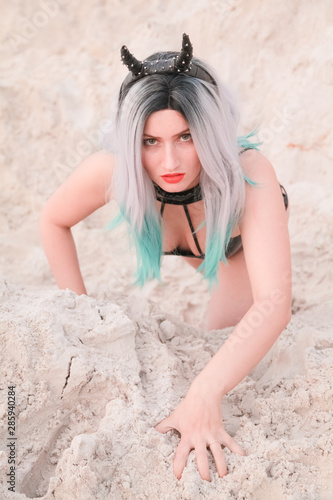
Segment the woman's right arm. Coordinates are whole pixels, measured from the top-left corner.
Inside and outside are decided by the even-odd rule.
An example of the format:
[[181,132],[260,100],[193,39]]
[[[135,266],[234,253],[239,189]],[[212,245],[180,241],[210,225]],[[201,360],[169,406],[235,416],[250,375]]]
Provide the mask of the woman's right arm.
[[40,231],[44,248],[52,273],[60,289],[68,288],[79,294],[87,294],[80,269],[75,245],[70,228],[88,216],[96,210],[106,204],[110,197],[107,198],[107,193],[111,183],[114,166],[114,156],[106,151],[102,151],[92,155],[85,159],[51,197],[46,204],[42,212],[40,220]]

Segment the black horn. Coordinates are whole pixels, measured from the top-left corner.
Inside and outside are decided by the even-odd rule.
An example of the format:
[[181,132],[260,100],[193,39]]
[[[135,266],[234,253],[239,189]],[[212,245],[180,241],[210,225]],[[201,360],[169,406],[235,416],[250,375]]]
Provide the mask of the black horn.
[[141,71],[143,66],[143,63],[135,58],[129,51],[127,47],[124,44],[121,49],[121,57],[122,61],[132,73],[132,74],[136,76],[136,75],[140,74]]
[[175,62],[175,67],[180,69],[184,71],[185,70],[189,68],[193,55],[193,47],[191,43],[188,35],[184,33],[183,36],[182,44],[182,48],[180,53]]

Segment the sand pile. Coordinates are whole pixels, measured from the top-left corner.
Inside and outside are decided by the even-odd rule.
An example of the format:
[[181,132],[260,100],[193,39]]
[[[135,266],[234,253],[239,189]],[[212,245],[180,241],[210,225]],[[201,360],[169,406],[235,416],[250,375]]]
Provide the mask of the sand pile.
[[[23,496],[11,494],[12,498],[102,499],[106,498],[171,499],[211,498],[216,499],[243,498],[329,498],[328,490],[333,486],[331,473],[333,465],[332,414],[333,378],[331,333],[326,325],[310,321],[311,315],[319,315],[320,311],[295,315],[292,321],[272,350],[254,372],[224,399],[224,415],[227,429],[242,444],[248,455],[245,459],[226,452],[230,474],[223,480],[219,480],[211,462],[212,483],[205,483],[200,480],[192,457],[180,483],[172,475],[172,458],[178,439],[175,432],[163,437],[153,429],[154,424],[169,413],[186,393],[190,383],[226,338],[230,331],[204,333],[200,329],[186,325],[161,312],[160,308],[148,301],[141,301],[142,313],[131,309],[132,299],[124,300],[122,307],[109,301],[77,296],[71,292],[52,291],[48,292],[21,291],[2,283],[2,354],[1,358],[2,380],[5,386],[15,383],[19,412],[17,436],[19,462],[17,478]],[[5,450],[1,455],[1,477],[5,477],[8,466]],[[5,422],[5,407],[2,416]]]
[[[201,2],[121,2],[48,0],[28,3],[18,0],[3,7],[0,81],[3,142],[0,161],[0,332],[1,336],[0,367],[0,499],[114,500],[235,499],[331,500],[333,488],[333,369],[333,279],[332,111],[333,107],[332,6],[328,1],[312,5],[295,0],[287,3],[233,0],[204,6]],[[163,285],[151,282],[141,291],[131,286],[134,256],[129,252],[124,228],[109,234],[103,230],[115,211],[114,205],[99,211],[73,229],[89,297],[56,290],[38,236],[38,216],[47,198],[85,156],[97,150],[109,127],[108,114],[113,93],[126,73],[119,61],[119,48],[124,42],[141,58],[155,49],[177,49],[183,32],[190,34],[197,55],[220,67],[221,76],[236,90],[242,110],[241,134],[259,125],[264,152],[274,164],[280,181],[287,187],[291,205],[290,226],[293,264],[293,318],[270,352],[250,375],[223,399],[225,429],[247,450],[246,458],[225,451],[229,474],[220,480],[211,461],[211,484],[200,480],[192,453],[180,482],[172,474],[172,460],[179,438],[175,432],[160,436],[153,427],[177,405],[196,376],[232,330],[204,332],[204,312],[209,298],[207,288],[201,277],[175,257],[164,258]],[[16,409],[16,493],[7,490],[8,457],[7,400],[8,386],[15,385]]]

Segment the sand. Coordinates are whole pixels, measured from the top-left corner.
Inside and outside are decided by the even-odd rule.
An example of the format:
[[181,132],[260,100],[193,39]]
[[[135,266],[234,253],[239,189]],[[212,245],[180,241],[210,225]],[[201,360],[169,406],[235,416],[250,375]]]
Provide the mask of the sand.
[[[333,194],[332,146],[333,94],[333,5],[329,2],[234,0],[205,4],[198,0],[173,2],[52,0],[36,2],[13,1],[2,6],[0,99],[3,138],[0,161],[0,347],[0,499],[115,500],[241,499],[330,500],[333,494],[333,343],[332,338],[333,316]],[[291,321],[266,357],[223,401],[224,426],[246,451],[246,458],[225,451],[229,474],[220,480],[211,460],[211,483],[200,480],[192,452],[180,482],[172,474],[172,461],[179,438],[175,432],[161,435],[153,429],[184,397],[192,381],[233,330],[204,332],[204,316],[209,297],[207,287],[199,275],[177,258],[167,256],[162,263],[163,286],[153,281],[142,290],[131,286],[135,257],[128,247],[125,228],[110,233],[103,230],[117,209],[112,203],[73,228],[79,256],[89,296],[76,296],[73,292],[57,290],[39,240],[38,218],[45,201],[82,159],[100,148],[100,140],[107,135],[112,98],[126,72],[119,60],[119,47],[124,43],[142,59],[154,49],[178,49],[182,32],[189,32],[197,55],[220,67],[220,75],[233,87],[242,111],[240,134],[259,126],[263,149],[289,193],[291,209],[289,224],[293,265],[293,313]],[[8,386],[16,385],[15,493],[8,491],[9,456],[7,420]]]

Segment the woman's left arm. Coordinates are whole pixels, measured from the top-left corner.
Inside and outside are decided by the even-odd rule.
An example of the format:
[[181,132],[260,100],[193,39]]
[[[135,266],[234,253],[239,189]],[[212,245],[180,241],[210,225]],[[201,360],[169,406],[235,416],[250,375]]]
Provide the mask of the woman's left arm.
[[237,385],[259,362],[266,354],[290,320],[291,310],[291,269],[290,246],[286,215],[279,184],[272,165],[261,153],[250,151],[242,155],[243,168],[247,177],[256,182],[256,186],[247,185],[244,215],[240,226],[245,259],[252,290],[253,304],[237,325],[228,339],[193,382],[186,397],[171,415],[157,425],[156,429],[163,433],[175,427],[181,434],[181,440],[174,459],[174,473],[180,478],[190,450],[195,449],[199,473],[203,479],[210,480],[206,448],[210,445],[220,477],[226,474],[226,466],[220,443],[237,453],[245,454],[238,444],[227,434],[222,424],[221,405],[222,397]]

